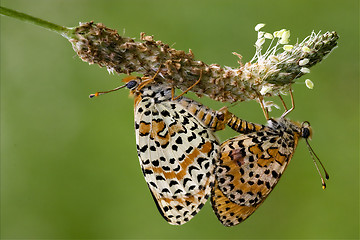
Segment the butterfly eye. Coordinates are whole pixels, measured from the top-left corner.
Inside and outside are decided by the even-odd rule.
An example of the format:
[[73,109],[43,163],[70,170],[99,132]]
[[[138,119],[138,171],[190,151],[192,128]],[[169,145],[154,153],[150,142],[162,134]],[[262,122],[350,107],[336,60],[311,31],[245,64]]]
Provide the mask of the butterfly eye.
[[310,134],[310,129],[308,128],[303,128],[302,131],[302,137],[305,138],[309,138]]
[[302,137],[306,139],[310,137],[311,137],[311,132],[310,123],[307,121],[306,121],[302,123]]
[[127,84],[126,82],[126,87],[131,90],[132,90],[138,85],[138,81],[134,80],[129,81]]

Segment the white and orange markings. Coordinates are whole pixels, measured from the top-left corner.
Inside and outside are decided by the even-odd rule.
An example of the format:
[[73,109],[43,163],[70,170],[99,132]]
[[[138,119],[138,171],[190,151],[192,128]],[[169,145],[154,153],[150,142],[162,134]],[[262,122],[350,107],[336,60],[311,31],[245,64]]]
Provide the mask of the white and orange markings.
[[192,100],[182,97],[172,100],[171,87],[165,88],[159,84],[151,83],[141,88],[137,93],[136,89],[132,90],[135,96],[135,126],[137,149],[141,167],[146,181],[161,214],[170,224],[177,225],[184,224],[197,214],[209,197],[215,180],[214,171],[216,162],[219,156],[219,142],[212,132],[224,128],[225,124],[219,121],[214,111]]
[[[215,172],[216,178],[215,185],[212,191],[211,202],[215,213],[222,224],[226,226],[233,226],[243,221],[251,215],[263,202],[278,182],[291,159],[300,138],[307,139],[311,137],[311,128],[307,121],[302,124],[284,118],[268,120],[268,126],[251,123],[238,118],[233,115],[227,124],[234,130],[244,134],[225,141],[221,146],[220,151],[220,160]],[[323,185],[325,189],[325,183],[322,177]],[[328,176],[325,170],[327,179]]]
[[210,109],[199,103],[181,96],[174,97],[174,92],[171,86],[166,86],[155,81],[155,77],[160,71],[160,67],[153,78],[144,77],[140,78],[131,76],[124,79],[125,85],[106,92],[99,92],[90,95],[91,98],[126,87],[130,90],[134,98],[135,131],[138,156],[144,177],[161,214],[170,224],[181,225],[193,218],[201,209],[209,197],[215,181],[215,166],[219,156],[220,144],[213,132],[226,128],[224,119],[220,120],[219,113]]

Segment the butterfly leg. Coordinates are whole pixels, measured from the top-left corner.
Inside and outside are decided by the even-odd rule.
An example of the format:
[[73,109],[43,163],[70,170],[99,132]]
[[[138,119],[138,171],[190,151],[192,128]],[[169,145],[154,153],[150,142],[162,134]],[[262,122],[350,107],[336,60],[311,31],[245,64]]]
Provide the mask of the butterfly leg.
[[202,69],[200,72],[200,76],[198,80],[186,90],[182,92],[179,96],[174,97],[174,87],[172,87],[172,99],[173,101],[176,100],[182,96],[190,90],[200,82],[202,77]]
[[281,118],[283,118],[287,115],[292,111],[294,110],[295,106],[294,99],[291,87],[290,85],[290,91],[289,89],[291,99],[292,107],[288,110],[284,110],[286,111],[282,114]]
[[269,115],[268,110],[269,109],[265,108],[263,100],[263,98],[259,96],[259,99],[258,99],[261,106],[263,112],[266,119],[267,120],[269,120]]
[[267,121],[268,119],[269,121],[269,114],[267,108],[265,108],[263,98],[257,91],[256,93],[258,97],[258,101],[260,104],[264,115]]
[[282,95],[278,95],[281,101],[283,106],[284,106],[285,111],[287,111],[288,110],[286,105],[282,97],[280,96]]
[[140,83],[138,87],[137,86],[137,91],[141,90],[142,88],[153,81],[156,77],[160,71],[161,69],[161,64],[160,66],[152,78],[150,78]]

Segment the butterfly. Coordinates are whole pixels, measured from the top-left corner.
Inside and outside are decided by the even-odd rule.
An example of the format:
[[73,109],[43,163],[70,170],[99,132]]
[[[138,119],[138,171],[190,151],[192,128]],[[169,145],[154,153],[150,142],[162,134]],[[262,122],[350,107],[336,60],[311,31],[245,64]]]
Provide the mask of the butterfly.
[[[228,140],[221,144],[220,151],[220,157],[218,165],[215,171],[216,179],[214,187],[212,191],[211,201],[213,209],[220,222],[226,226],[233,226],[243,221],[251,215],[263,202],[276,185],[289,163],[293,155],[299,140],[304,137],[311,153],[319,160],[308,143],[308,139],[311,139],[312,131],[309,122],[301,123],[289,120],[284,117],[277,119],[269,119],[267,126],[248,122],[239,118],[228,112],[226,113],[228,121],[228,125],[234,130],[243,134]],[[327,187],[321,176],[323,188]],[[313,158],[316,167],[320,175],[320,172]],[[327,179],[329,178],[325,169]]]
[[[127,87],[134,96],[134,111],[136,142],[137,152],[144,177],[159,211],[165,220],[174,225],[180,225],[186,223],[198,213],[209,197],[215,180],[214,171],[216,162],[219,156],[219,142],[213,132],[225,128],[225,122],[221,120],[218,113],[195,101],[184,97],[173,97],[173,88],[154,81],[155,76],[151,78],[130,78],[125,85],[113,90]],[[89,97],[97,96],[106,92],[99,92]]]

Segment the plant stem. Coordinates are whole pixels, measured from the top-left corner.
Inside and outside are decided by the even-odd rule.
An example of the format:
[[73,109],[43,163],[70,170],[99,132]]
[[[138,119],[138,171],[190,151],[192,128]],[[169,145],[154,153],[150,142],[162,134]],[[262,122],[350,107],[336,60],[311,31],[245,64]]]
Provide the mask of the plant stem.
[[21,21],[26,22],[33,23],[31,24],[37,25],[46,29],[57,33],[68,39],[73,38],[74,36],[74,32],[72,28],[69,28],[62,26],[43,20],[39,18],[34,17],[27,14],[23,13],[10,9],[0,6],[0,15],[2,15],[10,17],[15,18]]

